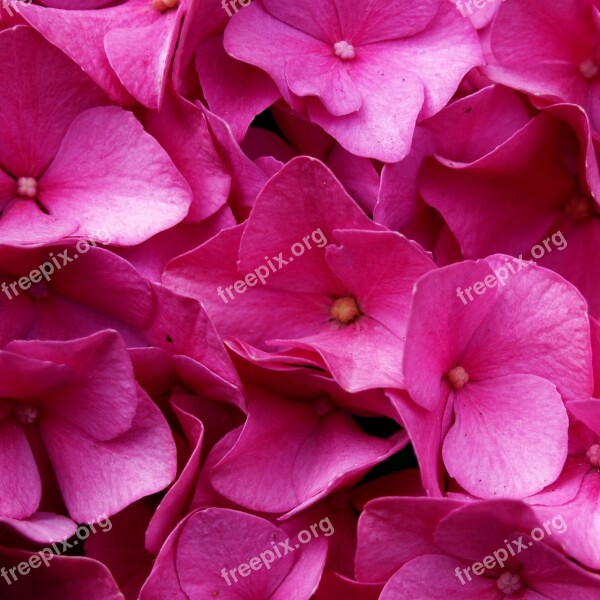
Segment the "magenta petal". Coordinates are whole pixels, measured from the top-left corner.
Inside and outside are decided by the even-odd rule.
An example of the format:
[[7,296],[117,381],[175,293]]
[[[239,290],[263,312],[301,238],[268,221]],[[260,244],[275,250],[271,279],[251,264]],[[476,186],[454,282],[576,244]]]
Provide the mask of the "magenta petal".
[[[0,54],[3,58],[0,65],[0,79],[3,83],[0,99],[2,107],[0,114],[0,164],[15,176],[40,176],[53,158],[73,118],[79,113],[91,107],[106,103],[107,99],[100,89],[58,50],[46,42],[39,34],[26,26],[15,29],[1,31],[0,36]],[[55,73],[52,78],[46,77],[49,72]]]
[[443,447],[443,458],[449,474],[464,488],[473,495],[486,498],[499,497],[523,497],[536,493],[554,481],[559,476],[567,455],[568,417],[562,400],[552,383],[532,375],[514,375],[483,382],[474,382],[456,394],[455,407],[456,421],[446,436]]
[[[428,554],[414,558],[403,566],[388,582],[381,593],[380,600],[413,600],[417,598],[425,598],[433,600],[447,600],[451,598],[464,598],[468,600],[502,600],[503,595],[492,579],[478,577],[462,586],[455,574],[456,570],[464,568],[464,564],[455,558],[439,554]],[[542,600],[543,596],[534,595],[520,596],[529,600]]]
[[100,8],[111,3],[111,0],[44,0],[40,3],[51,8],[74,9],[85,10],[89,9]]
[[73,370],[64,364],[57,364],[52,361],[37,357],[34,353],[22,352],[19,341],[13,341],[7,347],[8,352],[0,351],[0,367],[2,374],[0,381],[0,398],[7,398],[25,400],[30,400],[44,396],[63,387],[71,382],[74,374]]
[[54,242],[76,233],[78,229],[78,223],[74,220],[53,215],[48,215],[42,212],[34,202],[24,201],[20,197],[6,207],[0,219],[0,235],[4,243],[18,245],[30,245]]
[[18,423],[11,418],[0,422],[0,446],[3,450],[0,454],[0,516],[17,519],[27,518],[37,510],[41,499],[42,484],[34,457],[25,433]]
[[[375,438],[363,433],[348,415],[338,410],[319,416],[321,404],[325,412],[332,402],[323,398],[309,403],[290,402],[264,391],[256,394],[250,402],[248,420],[236,445],[212,471],[211,481],[218,492],[241,505],[256,510],[271,512],[289,511],[300,505],[307,506],[338,487],[346,480],[384,459],[395,446],[394,442]],[[280,481],[283,476],[289,483],[282,487]]]
[[15,341],[8,345],[8,349],[28,357],[55,363],[56,368],[68,369],[71,376],[69,381],[49,389],[37,400],[52,417],[62,419],[98,440],[108,440],[128,431],[135,416],[138,396],[131,365],[123,342],[115,332],[106,331],[97,333],[87,338],[65,342]]
[[[194,514],[186,523],[181,533],[176,557],[178,574],[182,589],[190,598],[212,597],[215,590],[219,590],[219,597],[235,599],[243,589],[245,596],[252,598],[269,598],[293,564],[293,556],[284,557],[274,562],[270,571],[264,568],[243,579],[238,573],[237,582],[229,575],[232,587],[228,587],[225,579],[221,573],[222,568],[232,569],[265,551],[272,548],[271,541],[277,542],[286,538],[284,532],[267,521],[255,516],[223,509],[210,509]],[[231,545],[219,546],[219,541],[229,536]],[[203,576],[198,577],[199,571]]]
[[184,222],[199,222],[214,214],[226,204],[232,187],[232,175],[217,149],[214,142],[205,116],[199,108],[179,96],[169,85],[159,111],[144,111],[142,120],[146,129],[162,146],[168,153],[177,168],[189,183],[193,194],[193,200]]
[[191,447],[191,454],[185,466],[177,480],[169,490],[153,515],[147,528],[146,539],[146,546],[149,551],[158,553],[165,540],[177,524],[177,517],[186,512],[190,501],[191,491],[197,479],[200,469],[204,428],[202,422],[194,415],[188,413],[179,405],[184,403],[187,397],[177,397],[172,400],[174,410],[184,430],[188,443]]
[[88,110],[74,120],[64,139],[58,154],[41,181],[40,199],[50,212],[79,223],[77,235],[83,237],[91,231],[107,229],[112,237],[112,243],[119,245],[133,245],[144,241],[153,235],[178,223],[185,217],[191,200],[191,192],[187,183],[175,168],[165,151],[146,133],[132,115],[115,107]]
[[111,515],[121,510],[136,500],[165,488],[175,477],[175,447],[167,424],[159,410],[141,390],[136,415],[130,430],[120,436],[108,441],[100,441],[91,437],[77,427],[55,417],[45,417],[41,427],[42,435],[56,474],[69,514],[78,522],[89,522],[104,513]]
[[[255,67],[235,60],[224,51],[222,36],[215,36],[206,40],[199,45],[196,54],[196,65],[205,97],[211,110],[228,122],[238,142],[243,139],[253,118],[274,103],[280,98],[280,93],[274,83],[266,74]],[[252,94],[243,102],[239,102],[239,89],[252,90]]]
[[338,330],[332,328],[310,336],[302,337],[297,340],[272,340],[268,343],[278,346],[312,349],[318,351],[328,369],[341,387],[352,392],[382,387],[402,387],[401,369],[403,350],[403,345],[400,337],[391,332],[383,325],[374,319],[364,316],[356,325],[352,324]]
[[588,427],[597,435],[600,436],[600,414],[599,410],[600,406],[600,400],[594,398],[592,399],[569,402],[568,407],[569,411]]
[[158,109],[161,104],[167,81],[167,75],[177,38],[178,26],[183,15],[181,10],[166,12],[162,17],[149,24],[142,27],[115,28],[108,31],[104,39],[104,47],[111,66],[127,90],[140,102],[149,108]]
[[104,37],[111,28],[127,26],[132,20],[154,18],[149,6],[144,6],[139,2],[127,2],[119,7],[96,10],[66,10],[42,7],[31,4],[22,8],[21,12],[26,21],[50,42],[70,58],[109,95],[111,99],[122,105],[132,104],[132,98],[113,71],[104,50]]
[[0,517],[0,524],[5,525],[28,539],[40,544],[46,544],[50,539],[59,540],[67,539],[76,533],[77,525],[71,519],[52,513],[38,511],[25,519],[11,519]]
[[600,569],[600,535],[598,499],[600,495],[600,476],[597,471],[590,471],[584,478],[577,496],[570,501],[558,506],[532,507],[541,520],[553,519],[557,515],[561,517],[564,524],[564,531],[552,541],[561,548],[568,554],[590,568],[596,570]]
[[[415,402],[426,409],[431,410],[448,397],[449,387],[442,376],[454,367],[456,360],[492,306],[497,292],[497,288],[487,290],[487,293],[468,306],[463,305],[457,294],[457,289],[465,289],[476,281],[483,280],[488,272],[485,263],[465,261],[427,274],[418,281],[409,319],[404,363],[405,379],[408,391]],[[432,301],[438,295],[446,300],[439,302]]]
[[[376,499],[366,504],[360,518],[358,530],[358,545],[356,557],[356,571],[359,580],[370,582],[385,581],[402,565],[421,555],[437,553],[439,549],[434,540],[435,529],[439,521],[450,512],[462,504],[455,500],[417,497],[390,497]],[[380,541],[384,536],[387,541],[383,548]]]
[[54,556],[49,563],[49,569],[42,562],[34,569],[28,568],[26,576],[20,575],[15,571],[20,563],[24,565],[35,555],[29,552],[0,547],[0,564],[14,570],[18,578],[17,582],[11,580],[11,586],[6,585],[3,578],[2,587],[3,600],[20,600],[42,597],[47,600],[123,600],[124,597],[107,567],[100,562],[80,556]]

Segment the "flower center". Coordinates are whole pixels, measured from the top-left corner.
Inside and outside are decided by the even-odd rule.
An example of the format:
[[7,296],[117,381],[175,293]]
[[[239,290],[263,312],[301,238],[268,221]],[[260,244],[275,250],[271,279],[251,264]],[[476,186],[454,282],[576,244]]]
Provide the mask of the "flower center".
[[356,301],[352,296],[346,296],[338,299],[333,304],[330,313],[333,319],[344,325],[348,325],[357,319],[361,314],[360,310]]
[[518,591],[522,586],[521,578],[518,574],[514,574],[507,571],[500,575],[500,576],[497,580],[497,586],[500,591],[505,594],[509,595],[514,593]]
[[461,366],[456,366],[447,373],[446,377],[450,384],[456,389],[460,389],[464,387],[469,380],[469,376],[465,369]]
[[586,59],[579,65],[579,69],[582,75],[587,79],[592,79],[596,77],[600,71],[599,65],[592,59]]
[[18,421],[23,424],[30,424],[34,422],[38,416],[39,412],[38,408],[30,404],[23,403],[17,402],[14,408],[14,413]]
[[157,10],[161,12],[169,10],[178,6],[179,4],[179,0],[152,0],[152,7]]
[[30,177],[20,177],[17,181],[17,191],[18,195],[29,198],[35,198],[37,195],[37,179]]
[[349,44],[347,41],[343,40],[335,43],[333,47],[335,55],[342,60],[351,60],[355,58],[356,53],[353,45]]
[[29,291],[34,298],[39,299],[46,297],[49,293],[49,287],[46,281],[39,281],[41,282],[34,283],[31,287]]
[[591,197],[579,194],[576,194],[569,199],[565,207],[566,214],[575,221],[579,221],[586,220],[594,214],[595,210],[594,202]]
[[600,444],[595,444],[590,447],[586,453],[586,456],[590,464],[595,467],[600,467]]
[[331,414],[335,410],[335,406],[327,396],[322,396],[314,401],[314,409],[317,414],[322,417]]

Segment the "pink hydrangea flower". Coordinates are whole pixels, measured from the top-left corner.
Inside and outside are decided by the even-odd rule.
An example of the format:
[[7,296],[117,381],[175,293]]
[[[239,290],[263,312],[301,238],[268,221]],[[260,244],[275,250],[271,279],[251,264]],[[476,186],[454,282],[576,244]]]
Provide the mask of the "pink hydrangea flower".
[[306,112],[311,120],[327,131],[352,153],[391,162],[399,160],[409,153],[413,129],[418,118],[425,118],[439,111],[449,101],[467,70],[483,61],[473,27],[449,3],[433,0],[417,3],[403,1],[399,3],[373,2],[366,7],[358,2],[327,0],[316,5],[307,0],[285,5],[275,0],[255,0],[252,4],[232,17],[225,31],[224,43],[226,51],[235,58],[258,67],[270,75],[284,98],[294,109]]
[[69,514],[76,522],[91,522],[103,513],[114,514],[139,498],[163,489],[175,477],[175,448],[166,422],[156,407],[136,385],[124,345],[115,332],[105,331],[89,337],[68,342],[13,341],[0,354],[2,382],[0,408],[0,433],[4,450],[2,454],[0,514],[13,519],[26,519],[50,500],[43,495],[54,488],[54,475]]
[[[537,527],[541,527],[532,510],[523,503],[505,500],[460,504],[448,499],[414,498],[397,497],[376,499],[367,505],[359,523],[359,546],[357,554],[357,571],[362,581],[386,581],[380,600],[411,600],[415,598],[447,598],[500,599],[512,596],[530,600],[541,597],[570,599],[593,598],[600,593],[600,577],[586,571],[550,547],[545,539],[534,542],[530,534]],[[504,551],[489,569],[480,562],[500,549]],[[479,575],[469,571],[474,563],[480,563],[484,573]],[[506,549],[507,543],[514,552],[514,556]]]
[[[430,494],[439,494],[440,457],[449,474],[468,492],[477,497],[524,497],[536,493],[558,478],[567,455],[568,419],[564,401],[587,400],[593,391],[590,336],[585,302],[576,289],[554,273],[527,263],[516,264],[511,257],[498,255],[476,262],[467,261],[426,274],[417,284],[407,330],[404,376],[410,400],[396,393],[399,409],[420,461],[424,486]],[[465,295],[467,288],[473,300],[469,301]]]
[[80,66],[112,99],[121,104],[133,104],[132,97],[143,105],[156,109],[160,107],[168,80],[167,76],[177,40],[182,18],[187,9],[188,0],[128,0],[109,7],[100,6],[108,3],[96,2],[95,10],[80,10],[89,7],[64,3],[61,7],[47,8],[31,5],[23,8],[22,13],[27,22]]
[[[0,236],[4,244],[37,244],[55,241],[67,236],[84,237],[91,231],[109,230],[114,244],[121,245],[137,244],[185,218],[190,202],[189,186],[156,141],[146,133],[132,114],[114,106],[103,106],[107,101],[98,88],[65,56],[28,27],[18,27],[0,32],[0,79],[5,82],[1,92],[0,128],[4,132],[0,141]],[[46,76],[47,72],[55,73],[55,80]]]
[[[465,258],[479,258],[498,252],[538,259],[541,265],[551,268],[576,285],[588,300],[592,314],[597,315],[600,309],[598,283],[600,279],[590,273],[600,273],[600,265],[596,248],[600,239],[598,197],[600,190],[600,178],[597,159],[588,121],[582,109],[572,105],[561,104],[545,109],[531,119],[526,117],[525,108],[515,97],[509,106],[505,100],[502,112],[491,114],[490,108],[466,99],[461,102],[461,108],[469,106],[480,115],[461,120],[465,126],[476,124],[488,133],[481,140],[464,148],[455,148],[451,143],[439,150],[435,159],[428,159],[419,175],[419,191],[423,199],[441,213],[458,241]],[[434,129],[448,134],[456,129],[447,122],[456,117],[457,103],[433,119]],[[484,154],[473,152],[473,145],[486,148]],[[565,155],[565,147],[572,149]]]
[[[278,348],[311,351],[319,355],[342,386],[352,391],[382,386],[398,386],[402,383],[400,369],[406,320],[413,286],[418,277],[435,267],[433,262],[419,246],[394,233],[383,231],[369,220],[322,164],[304,158],[298,158],[289,162],[263,189],[246,224],[223,232],[206,244],[171,263],[165,274],[164,283],[180,293],[194,296],[203,302],[221,334],[237,338],[261,349]],[[255,286],[238,298],[226,296],[222,290],[276,255],[283,267],[270,275],[264,286]],[[304,249],[301,257],[288,260],[292,246],[301,244],[303,239],[313,240],[310,249]],[[281,211],[282,204],[296,207],[297,216]],[[372,278],[372,264],[379,264],[380,273],[377,281]]]
[[256,511],[294,514],[310,506],[335,490],[349,486],[358,481],[368,470],[405,446],[408,439],[404,431],[397,432],[388,439],[382,439],[366,434],[347,413],[370,414],[377,406],[372,392],[365,392],[361,395],[349,395],[321,376],[310,376],[295,372],[272,377],[272,382],[268,387],[261,383],[269,373],[262,369],[253,369],[244,380],[248,401],[248,418],[232,448],[210,472],[211,483],[220,494],[239,505]]
[[[227,600],[243,597],[271,600],[284,600],[308,598],[316,588],[324,566],[327,553],[327,537],[321,536],[297,550],[292,545],[292,553],[283,545],[280,558],[275,555],[273,548],[293,537],[293,531],[279,527],[260,517],[228,509],[211,508],[192,513],[175,529],[163,547],[154,567],[139,596],[140,600],[161,600],[166,597],[173,598],[205,598],[218,597]],[[233,569],[266,551],[271,552],[274,558],[268,569],[261,564],[262,568],[256,569],[256,561],[250,575],[241,576],[235,571],[233,575],[227,572]]]
[[[548,2],[543,12],[535,0],[524,0],[520,2],[507,2],[502,5],[492,25],[490,41],[493,60],[483,71],[495,81],[524,91],[541,100],[562,101],[579,105],[584,108],[598,132],[600,109],[598,98],[600,76],[600,55],[597,43],[600,25],[600,11],[593,0],[567,0],[563,2]],[[548,27],[551,22],[561,22],[561,28]]]

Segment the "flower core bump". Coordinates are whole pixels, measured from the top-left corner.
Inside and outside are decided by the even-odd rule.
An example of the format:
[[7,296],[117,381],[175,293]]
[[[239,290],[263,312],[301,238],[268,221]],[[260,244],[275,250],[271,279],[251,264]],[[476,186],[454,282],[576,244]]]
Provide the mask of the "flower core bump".
[[333,304],[330,313],[332,318],[342,324],[347,325],[355,321],[361,314],[361,312],[355,299],[351,296],[346,296],[337,299]]
[[595,205],[593,200],[591,197],[584,195],[576,194],[569,199],[566,205],[565,210],[566,214],[576,222],[585,220],[591,217],[595,212]]
[[579,69],[582,75],[587,79],[592,79],[596,77],[600,71],[600,66],[595,61],[591,59],[587,59],[579,65]]
[[14,409],[14,413],[18,421],[23,424],[30,424],[34,422],[37,418],[39,414],[38,408],[30,404],[17,403]]
[[446,377],[449,383],[456,389],[460,389],[464,387],[469,380],[469,376],[466,370],[461,366],[456,366],[447,373]]
[[19,196],[30,198],[35,198],[37,195],[37,180],[32,177],[20,177],[17,181],[17,192]]
[[152,0],[152,7],[158,11],[163,12],[173,8],[176,8],[179,4],[179,0]]
[[342,60],[350,60],[354,59],[356,55],[355,51],[354,46],[344,40],[335,43],[333,47],[335,55]]
[[590,447],[586,453],[586,456],[590,464],[595,467],[600,467],[600,444],[595,444]]
[[521,589],[522,585],[521,579],[518,574],[511,573],[507,571],[501,574],[497,581],[497,586],[500,591],[505,594],[509,595],[514,593]]

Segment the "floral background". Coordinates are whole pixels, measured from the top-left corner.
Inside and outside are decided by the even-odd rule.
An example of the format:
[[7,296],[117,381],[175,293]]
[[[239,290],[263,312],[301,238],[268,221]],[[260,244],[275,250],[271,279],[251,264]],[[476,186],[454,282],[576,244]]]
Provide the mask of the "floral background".
[[0,600],[245,600],[600,599],[600,10],[596,0],[34,0],[1,0],[0,25]]

